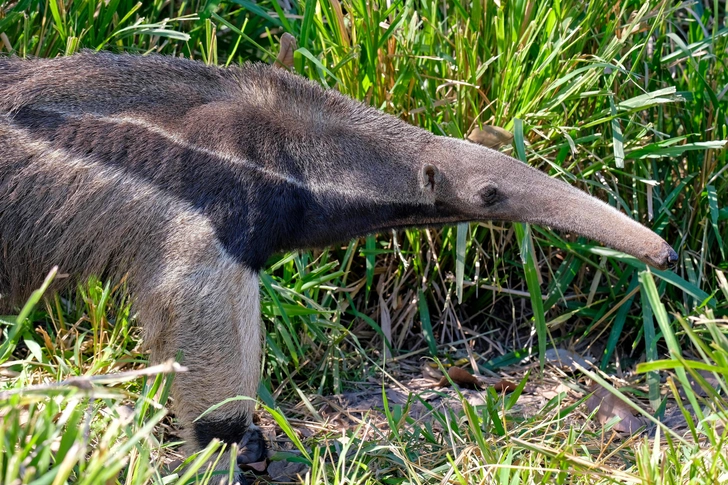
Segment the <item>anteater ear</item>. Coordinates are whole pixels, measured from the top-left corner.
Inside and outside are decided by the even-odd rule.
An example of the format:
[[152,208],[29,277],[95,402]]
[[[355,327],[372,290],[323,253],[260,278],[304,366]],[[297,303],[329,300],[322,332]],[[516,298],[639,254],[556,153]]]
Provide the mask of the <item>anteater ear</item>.
[[420,178],[420,185],[422,190],[429,190],[434,192],[436,187],[442,181],[442,177],[438,168],[434,165],[429,163],[424,163],[421,169]]

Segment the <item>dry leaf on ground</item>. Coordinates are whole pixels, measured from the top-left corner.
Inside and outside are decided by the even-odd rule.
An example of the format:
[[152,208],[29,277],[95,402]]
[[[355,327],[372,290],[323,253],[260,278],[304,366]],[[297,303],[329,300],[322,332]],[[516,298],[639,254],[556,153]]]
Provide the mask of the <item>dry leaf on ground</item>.
[[513,134],[505,129],[495,126],[484,125],[481,129],[477,127],[473,129],[467,138],[472,142],[494,149],[500,148],[502,146],[511,143],[513,139]]
[[306,473],[308,470],[308,466],[302,463],[285,461],[275,461],[270,463],[267,469],[270,479],[274,482],[299,482]]
[[[480,380],[475,376],[471,374],[467,371],[457,366],[453,366],[448,369],[448,375],[453,382],[459,386],[469,386],[473,387],[481,385]],[[449,382],[447,378],[443,376],[438,385],[441,386],[448,386]]]
[[[713,392],[717,393],[720,392],[720,382],[713,372],[702,370],[696,370],[697,373],[707,386],[711,387]],[[694,393],[700,397],[707,397],[710,393],[692,373],[687,374],[688,381]],[[675,383],[678,388],[681,397],[686,398],[685,390],[680,381],[676,379]]]
[[297,48],[297,43],[295,37],[288,33],[284,33],[280,39],[280,50],[278,55],[274,64],[277,67],[285,68],[290,70],[294,64],[294,53]]
[[546,362],[559,368],[573,372],[579,370],[578,366],[587,369],[591,368],[591,363],[582,356],[577,353],[567,349],[560,349],[550,348],[544,354]]
[[633,434],[646,424],[641,418],[634,415],[632,408],[605,388],[595,384],[591,388],[595,391],[587,400],[585,404],[587,409],[590,414],[598,407],[595,417],[601,425],[605,425],[610,422],[616,417],[621,419],[610,428],[621,433]]
[[494,390],[498,393],[504,392],[509,393],[515,391],[518,385],[508,380],[503,379],[493,385]]

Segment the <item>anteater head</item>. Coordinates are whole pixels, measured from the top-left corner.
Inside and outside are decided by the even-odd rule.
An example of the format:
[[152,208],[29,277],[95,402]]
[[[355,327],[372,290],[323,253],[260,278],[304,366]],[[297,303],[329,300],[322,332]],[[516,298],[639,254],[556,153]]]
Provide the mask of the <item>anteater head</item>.
[[550,177],[509,156],[487,148],[456,139],[437,137],[420,153],[418,181],[425,199],[434,206],[438,216],[447,219],[449,214],[457,214],[453,219],[480,221],[491,220],[527,222],[551,227],[590,238],[638,258],[649,265],[663,269],[677,261],[677,254],[664,240],[652,231],[596,198],[566,183]]
[[509,221],[539,224],[590,238],[638,258],[649,265],[663,269],[677,262],[677,254],[660,236],[602,201],[562,181],[552,178],[520,161],[494,150],[462,140],[433,135],[380,112],[363,106],[328,90],[325,103],[315,103],[315,110],[324,122],[308,125],[316,127],[316,139],[304,144],[309,148],[319,146],[317,153],[325,152],[328,156],[308,157],[311,172],[321,171],[310,179],[341,188],[343,193],[328,200],[336,203],[318,212],[323,218],[320,232],[315,230],[316,214],[308,216],[310,235],[318,234],[322,242],[393,228],[432,226],[470,221]]

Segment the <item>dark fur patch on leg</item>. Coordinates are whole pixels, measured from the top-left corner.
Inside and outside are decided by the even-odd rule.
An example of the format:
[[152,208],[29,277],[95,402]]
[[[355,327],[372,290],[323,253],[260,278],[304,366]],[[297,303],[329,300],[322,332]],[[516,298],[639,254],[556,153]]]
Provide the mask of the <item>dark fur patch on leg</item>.
[[251,469],[257,471],[255,468],[247,466],[249,464],[261,462],[267,459],[267,445],[264,437],[261,431],[257,426],[251,425],[248,429],[240,442],[240,446],[237,458],[237,463],[240,468],[244,470]]
[[249,421],[246,415],[238,415],[240,416],[222,418],[210,417],[205,417],[195,422],[193,426],[195,438],[201,448],[205,447],[215,438],[229,445],[236,443],[241,443],[248,430],[249,425]]

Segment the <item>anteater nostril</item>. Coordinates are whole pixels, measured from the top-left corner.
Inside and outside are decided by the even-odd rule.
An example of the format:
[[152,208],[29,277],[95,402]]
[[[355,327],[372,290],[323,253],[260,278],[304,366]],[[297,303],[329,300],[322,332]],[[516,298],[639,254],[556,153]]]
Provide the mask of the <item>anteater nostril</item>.
[[656,268],[664,270],[669,269],[674,269],[678,260],[678,255],[669,244],[663,241],[659,250],[652,252],[652,256],[646,256],[646,260],[651,262]]
[[497,186],[494,184],[489,184],[484,187],[480,189],[479,193],[482,203],[486,206],[492,205],[497,202],[499,198],[498,193]]

